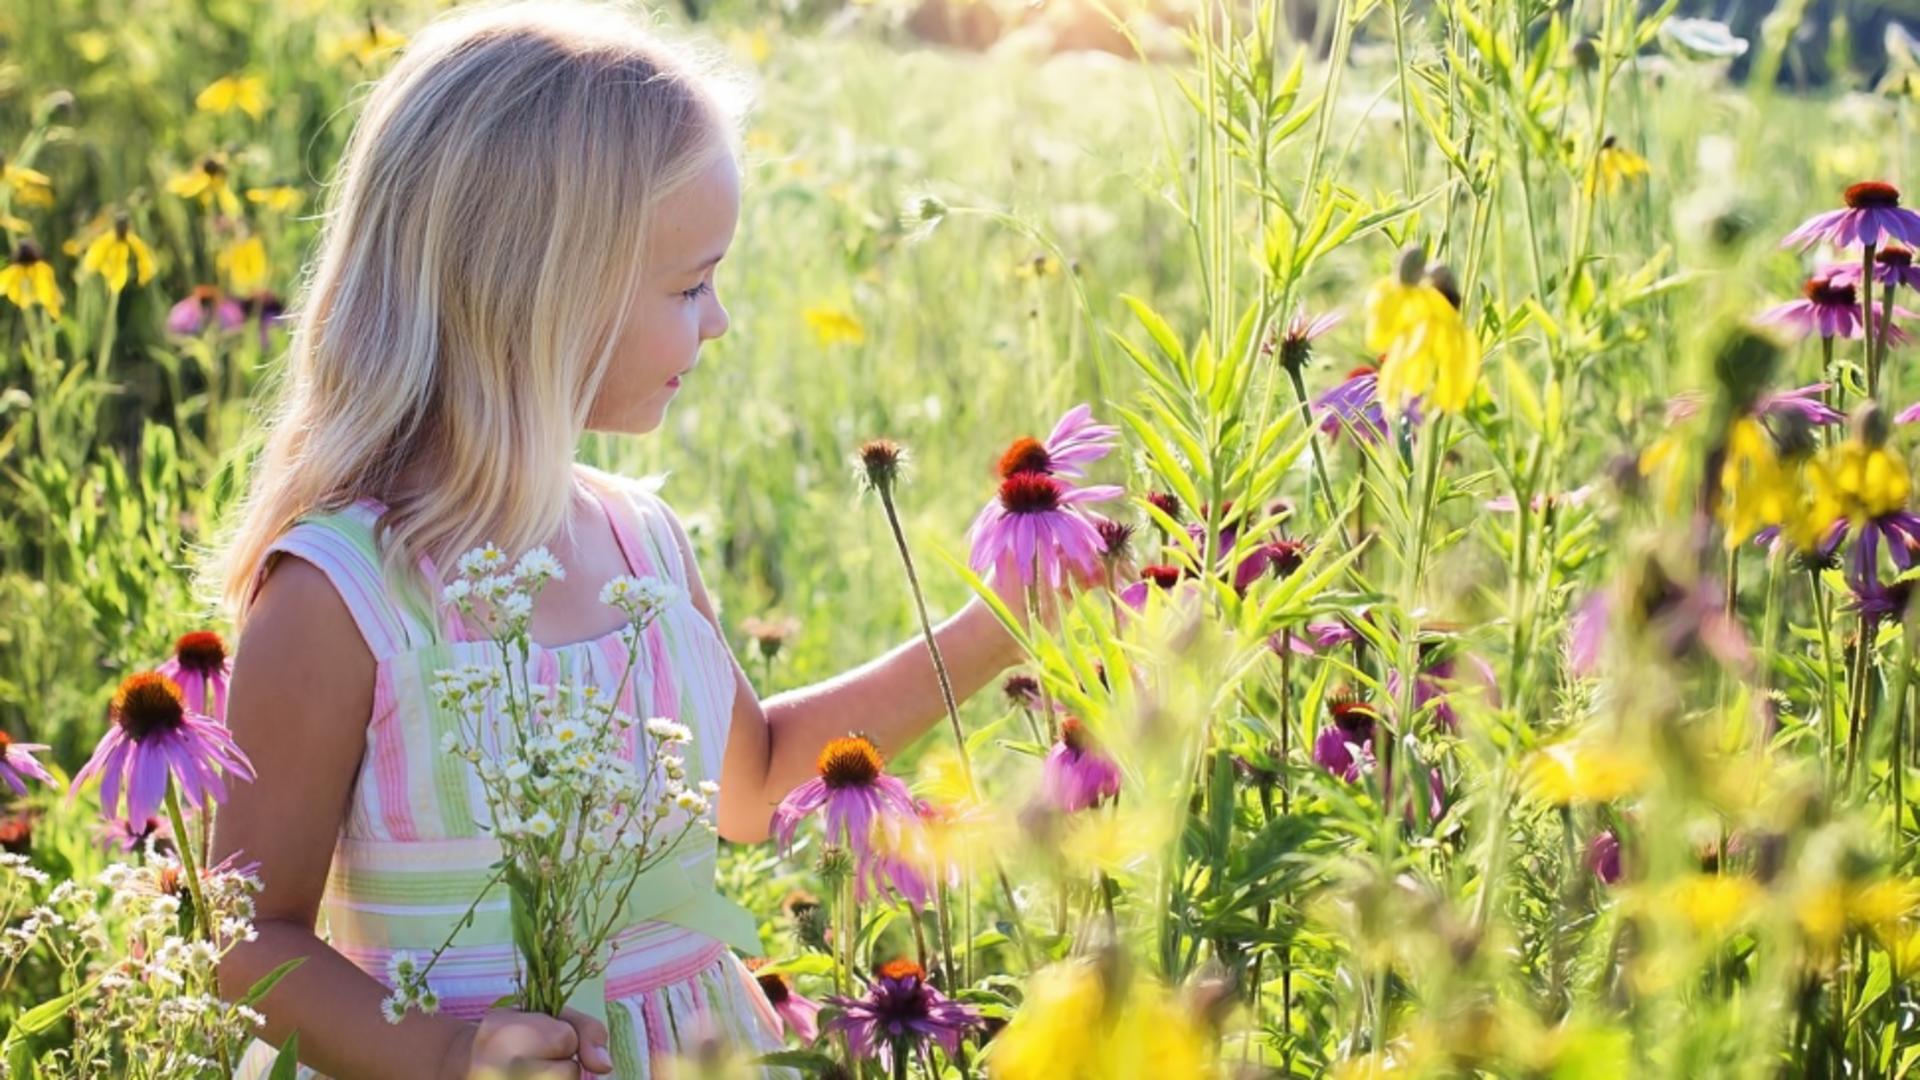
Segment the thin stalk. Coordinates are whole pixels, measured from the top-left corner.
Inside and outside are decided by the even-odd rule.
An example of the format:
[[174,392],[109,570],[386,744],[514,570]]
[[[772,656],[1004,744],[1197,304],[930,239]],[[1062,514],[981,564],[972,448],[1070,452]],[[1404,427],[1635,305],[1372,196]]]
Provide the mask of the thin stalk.
[[1824,700],[1822,718],[1822,751],[1824,758],[1822,772],[1823,782],[1831,789],[1834,752],[1834,727],[1837,709],[1832,680],[1831,639],[1827,597],[1821,583],[1817,567],[1810,567],[1808,572],[1814,595],[1821,648],[1821,679]]
[[922,633],[934,668],[970,798],[977,802],[979,796],[953,689],[950,676],[928,614],[923,593],[892,495],[892,483],[881,483],[876,486],[908,579]]

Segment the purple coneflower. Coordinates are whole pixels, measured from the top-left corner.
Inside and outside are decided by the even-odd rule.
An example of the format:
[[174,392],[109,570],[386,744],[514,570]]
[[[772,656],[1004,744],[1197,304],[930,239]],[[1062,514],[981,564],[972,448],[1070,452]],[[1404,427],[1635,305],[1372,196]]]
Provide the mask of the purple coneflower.
[[1361,635],[1349,625],[1343,622],[1315,622],[1305,626],[1306,638],[1287,632],[1279,632],[1269,637],[1269,645],[1276,653],[1283,647],[1300,656],[1314,656],[1323,651],[1360,640]]
[[221,772],[229,772],[251,781],[254,777],[252,766],[224,726],[190,709],[180,685],[156,671],[131,675],[119,685],[110,707],[112,724],[74,780],[69,796],[97,774],[102,780],[101,805],[106,816],[117,816],[125,790],[125,819],[142,821],[154,816],[163,803],[171,777],[187,805],[201,807],[208,799],[225,800]]
[[138,823],[131,820],[116,818],[107,819],[102,822],[97,834],[98,845],[104,850],[128,854],[138,850],[151,838],[158,844],[171,845],[173,839],[171,825],[165,817],[155,816]]
[[1162,512],[1169,519],[1176,522],[1181,521],[1182,511],[1181,504],[1177,497],[1171,493],[1158,491],[1149,491],[1145,497],[1145,501]]
[[[1904,245],[1889,242],[1874,252],[1874,277],[1876,282],[1891,287],[1903,285],[1920,291],[1920,267],[1914,267],[1914,250]],[[1833,275],[1834,282],[1858,285],[1862,269],[1861,265],[1849,263],[1837,268]]]
[[818,775],[794,788],[773,812],[772,829],[783,851],[791,848],[799,822],[824,806],[827,842],[845,845],[859,858],[867,857],[876,827],[884,827],[890,836],[915,815],[914,803],[904,783],[884,772],[884,761],[878,749],[864,736],[855,735],[831,740],[821,751],[817,760]]
[[1803,249],[1824,240],[1837,246],[1876,245],[1889,238],[1911,245],[1920,245],[1920,213],[1901,207],[1898,187],[1884,181],[1865,181],[1848,186],[1842,195],[1847,208],[1818,214],[1787,235],[1781,246],[1797,246]]
[[1312,357],[1311,343],[1343,322],[1343,314],[1337,311],[1309,317],[1303,305],[1297,308],[1280,340],[1279,357],[1282,365],[1293,371],[1301,370]]
[[196,287],[170,309],[166,322],[167,331],[178,335],[189,336],[197,334],[205,327],[210,315],[221,330],[231,330],[243,325],[247,317],[245,309],[238,301],[226,296],[214,286],[203,285]]
[[[1498,707],[1498,677],[1490,664],[1476,654],[1457,651],[1449,642],[1430,640],[1419,643],[1420,665],[1414,688],[1414,710],[1416,715],[1433,702],[1433,718],[1449,731],[1458,731],[1458,718],[1451,704],[1450,691],[1459,679],[1458,664],[1462,659],[1471,670],[1469,678],[1487,696],[1489,704]],[[1386,679],[1389,695],[1397,700],[1400,686],[1397,672],[1389,671]]]
[[1603,883],[1609,886],[1619,883],[1622,875],[1621,850],[1620,841],[1612,829],[1606,829],[1595,835],[1588,847],[1586,854],[1586,863],[1591,872]]
[[1085,465],[1106,456],[1117,445],[1118,427],[1096,423],[1092,418],[1090,406],[1082,404],[1073,408],[1060,419],[1044,442],[1028,437],[1019,438],[1001,455],[997,472],[1004,479],[1021,472],[1033,472],[1076,478],[1083,476]]
[[[1842,422],[1844,415],[1825,403],[1824,396],[1833,384],[1820,382],[1787,390],[1761,394],[1752,407],[1753,414],[1766,419],[1779,419],[1792,413],[1815,427]],[[1684,391],[1669,400],[1664,418],[1670,427],[1698,414],[1706,401],[1706,395],[1697,391]]]
[[1070,567],[1087,577],[1097,573],[1102,543],[1095,524],[1080,508],[1083,504],[1111,500],[1124,494],[1116,485],[1073,488],[1047,473],[1022,471],[1003,478],[998,494],[977,516],[968,531],[971,544],[970,566],[978,574],[994,568],[1027,586],[1040,579],[1053,588],[1061,586],[1063,568]]
[[51,785],[56,783],[53,777],[40,762],[33,757],[32,753],[50,749],[46,744],[14,742],[4,730],[0,730],[0,779],[18,795],[25,795],[27,791],[26,780],[31,779]]
[[1175,566],[1157,564],[1141,567],[1141,580],[1130,585],[1120,593],[1120,602],[1137,611],[1144,610],[1150,590],[1157,588],[1163,591],[1171,591],[1182,578],[1184,572]]
[[[1807,280],[1802,298],[1778,305],[1758,316],[1757,323],[1782,327],[1800,339],[1814,333],[1823,338],[1842,337],[1855,340],[1862,336],[1864,325],[1858,293],[1854,283],[1842,283],[1838,277],[1839,266],[1822,268]],[[1907,335],[1895,324],[1888,328],[1889,341],[1903,344]],[[1914,317],[1912,312],[1896,307],[1893,313],[1903,318]],[[1875,311],[1872,315],[1875,332],[1880,329],[1881,314]]]
[[174,655],[155,670],[173,681],[181,688],[191,710],[224,724],[231,663],[221,637],[213,631],[194,631],[181,636],[176,642]]
[[1312,757],[1316,764],[1349,783],[1358,781],[1373,761],[1373,741],[1377,714],[1371,706],[1351,696],[1339,695],[1329,700],[1328,709],[1333,722],[1322,729],[1315,741]]
[[1314,399],[1313,407],[1321,416],[1321,431],[1336,439],[1342,430],[1351,430],[1356,437],[1366,442],[1377,442],[1385,437],[1386,423],[1377,388],[1377,369],[1370,365],[1362,365],[1351,370],[1341,382]]
[[1041,782],[1041,797],[1054,809],[1063,813],[1074,813],[1097,805],[1104,800],[1117,797],[1121,787],[1122,774],[1119,764],[1100,750],[1079,719],[1068,717],[1062,722],[1058,739],[1044,761]]
[[823,1006],[794,990],[784,975],[777,973],[762,973],[755,976],[759,986],[787,1029],[802,1042],[810,1044],[818,1037],[817,1015]]
[[829,1029],[846,1032],[852,1054],[859,1058],[879,1057],[890,1067],[896,1053],[907,1054],[930,1040],[941,1046],[950,1057],[957,1056],[965,1031],[984,1022],[980,1014],[969,1006],[948,999],[927,983],[925,970],[912,960],[898,959],[880,966],[864,998],[838,996],[828,999],[844,1011],[829,1022]]

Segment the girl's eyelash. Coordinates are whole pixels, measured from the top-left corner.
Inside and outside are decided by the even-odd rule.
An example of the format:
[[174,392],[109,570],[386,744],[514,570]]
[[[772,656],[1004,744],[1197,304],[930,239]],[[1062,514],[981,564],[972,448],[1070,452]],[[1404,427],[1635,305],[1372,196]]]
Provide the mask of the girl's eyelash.
[[697,299],[711,288],[707,282],[703,281],[686,290],[682,290],[680,294],[683,298],[689,301]]

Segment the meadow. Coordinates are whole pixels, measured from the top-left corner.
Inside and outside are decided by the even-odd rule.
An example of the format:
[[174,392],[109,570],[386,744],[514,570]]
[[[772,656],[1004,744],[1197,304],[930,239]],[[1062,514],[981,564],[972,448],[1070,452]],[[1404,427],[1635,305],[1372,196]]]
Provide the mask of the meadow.
[[[809,822],[792,846],[725,847],[721,885],[758,916],[769,992],[823,1003],[777,1062],[816,1076],[1905,1076],[1919,1056],[1920,893],[1910,784],[1920,761],[1909,601],[1920,532],[1912,507],[1911,249],[1920,61],[1893,35],[1875,71],[1833,53],[1823,86],[1781,80],[1808,5],[1780,4],[1751,37],[1623,0],[1325,0],[1313,21],[1261,0],[1128,23],[1152,59],[1049,50],[1037,35],[970,53],[914,40],[905,5],[724,4],[660,15],[755,79],[739,237],[718,282],[733,318],[654,435],[586,440],[584,460],[659,484],[690,530],[731,644],[764,696],[826,678],[920,633],[888,513],[894,507],[935,617],[990,589],[968,569],[976,513],[1072,517],[1050,501],[1084,481],[1038,442],[1076,404],[1112,428],[1085,474],[1125,494],[1094,505],[1106,587],[1080,591],[1055,631],[1031,634],[1023,677],[976,697],[885,768],[927,803],[899,878],[857,901],[846,852]],[[246,1011],[211,1001],[209,957],[167,954],[208,904],[243,919],[244,882],[182,905],[172,828],[120,821],[74,776],[110,726],[123,681],[172,657],[183,634],[226,628],[193,587],[194,561],[242,490],[332,170],[361,94],[435,7],[21,1],[0,12],[0,346],[0,780],[21,780],[0,811],[0,1075],[220,1075],[248,1027]],[[936,1037],[859,1037],[906,979],[938,998]],[[875,472],[875,438],[906,448],[906,470]],[[683,1062],[684,1075],[737,1075],[744,1058]]]

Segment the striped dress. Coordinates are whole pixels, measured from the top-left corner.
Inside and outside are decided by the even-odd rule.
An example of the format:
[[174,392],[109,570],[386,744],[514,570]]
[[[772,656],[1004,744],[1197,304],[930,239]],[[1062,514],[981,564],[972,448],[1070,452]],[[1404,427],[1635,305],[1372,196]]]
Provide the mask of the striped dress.
[[[322,569],[345,602],[378,665],[366,745],[321,904],[320,933],[330,946],[387,986],[390,959],[401,950],[421,957],[442,941],[487,881],[500,850],[483,827],[490,819],[481,787],[469,764],[440,750],[455,719],[435,706],[430,688],[438,669],[470,663],[497,663],[497,646],[468,632],[456,609],[383,581],[374,530],[383,505],[369,497],[344,508],[307,514],[278,539],[262,562],[261,579],[276,552],[292,553]],[[613,936],[602,995],[618,1077],[648,1077],[667,1059],[717,1039],[745,1056],[781,1047],[778,1019],[757,983],[729,947],[759,953],[755,920],[713,890],[716,840],[700,830],[687,835],[677,855],[651,867],[626,910],[632,922]],[[687,598],[684,568],[663,503],[628,480],[579,466],[580,481],[605,510],[631,575],[671,580],[682,595],[646,631],[619,707],[638,717],[674,717],[694,732],[685,755],[690,780],[718,779],[736,690],[730,650],[709,620]],[[508,899],[497,885],[429,977],[444,1013],[472,1020],[516,987]],[[563,646],[532,646],[534,679],[596,684],[610,697],[628,661],[617,632]],[[273,1048],[256,1041],[237,1075],[264,1076]],[[628,743],[636,762],[651,760],[650,737],[637,728]],[[437,580],[430,560],[422,560],[429,581]]]

